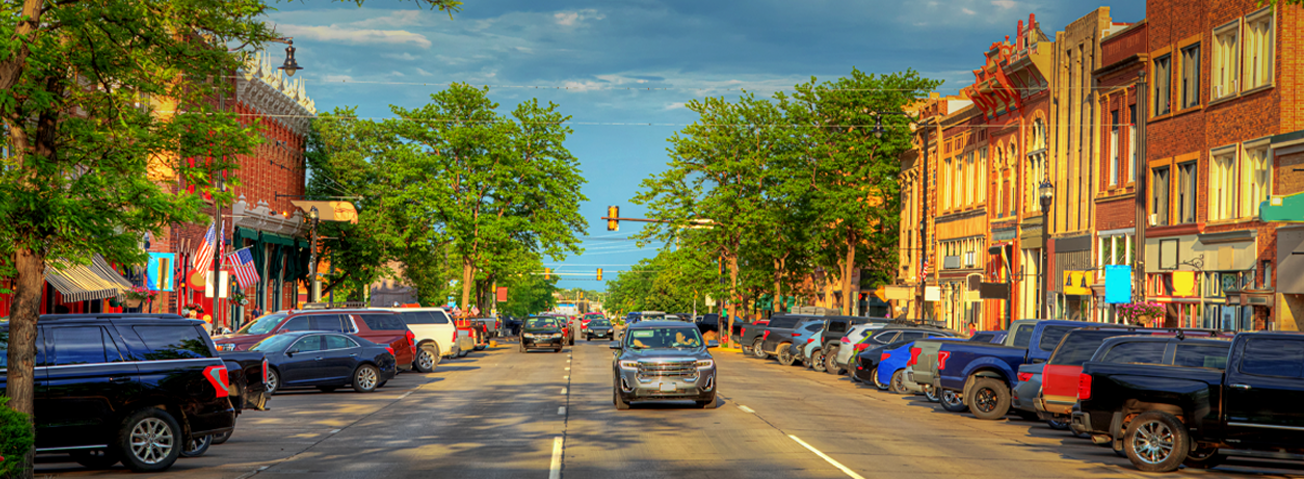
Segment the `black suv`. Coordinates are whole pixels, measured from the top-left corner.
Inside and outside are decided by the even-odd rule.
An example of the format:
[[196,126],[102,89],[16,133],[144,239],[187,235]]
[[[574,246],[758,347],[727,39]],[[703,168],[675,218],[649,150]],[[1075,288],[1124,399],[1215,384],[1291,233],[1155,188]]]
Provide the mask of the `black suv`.
[[[228,397],[227,368],[208,335],[202,329],[203,322],[169,314],[81,314],[40,316],[36,339],[36,385],[35,416],[37,453],[68,452],[78,463],[91,468],[107,468],[120,461],[129,469],[140,473],[167,470],[191,440],[233,431],[236,414]],[[0,393],[6,388],[7,344],[0,343]],[[0,321],[0,331],[8,332],[9,323]]]

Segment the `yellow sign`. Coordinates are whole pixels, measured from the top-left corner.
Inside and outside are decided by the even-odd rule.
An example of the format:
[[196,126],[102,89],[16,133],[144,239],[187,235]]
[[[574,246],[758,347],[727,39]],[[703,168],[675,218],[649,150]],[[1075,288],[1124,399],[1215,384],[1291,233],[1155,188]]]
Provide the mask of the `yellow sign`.
[[1088,271],[1064,271],[1063,290],[1063,294],[1068,295],[1092,295],[1092,285],[1094,282],[1094,272]]
[[1173,296],[1182,297],[1192,297],[1196,296],[1196,289],[1195,272],[1191,271],[1175,271],[1172,276],[1173,280]]
[[881,285],[872,293],[881,300],[880,301],[887,302],[886,290],[886,286]]
[[331,221],[346,222],[357,224],[358,216],[357,210],[352,203],[341,201],[291,201],[291,203],[302,210],[306,213],[316,208],[318,213],[318,218],[322,221]]

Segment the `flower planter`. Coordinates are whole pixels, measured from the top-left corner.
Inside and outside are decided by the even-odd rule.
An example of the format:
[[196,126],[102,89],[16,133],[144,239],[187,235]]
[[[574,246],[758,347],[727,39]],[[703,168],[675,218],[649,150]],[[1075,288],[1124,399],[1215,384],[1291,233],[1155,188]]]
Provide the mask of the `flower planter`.
[[144,300],[138,299],[134,299],[128,298],[123,301],[123,305],[128,308],[136,308],[140,307]]

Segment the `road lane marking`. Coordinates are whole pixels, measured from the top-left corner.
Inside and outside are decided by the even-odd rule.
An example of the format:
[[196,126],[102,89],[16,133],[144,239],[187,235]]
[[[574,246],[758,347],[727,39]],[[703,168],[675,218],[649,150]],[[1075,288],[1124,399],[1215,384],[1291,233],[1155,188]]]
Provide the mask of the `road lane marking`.
[[560,393],[562,395],[566,395],[568,391],[569,390],[565,387],[562,387]]
[[747,413],[755,414],[754,410],[744,405],[738,405],[737,407],[741,410]]
[[569,371],[571,369],[570,367],[566,367],[565,370]]
[[342,430],[340,429],[334,429],[329,432],[329,434],[335,434],[340,432]]
[[404,399],[411,395],[414,391],[408,391],[400,396],[399,399]]
[[558,415],[565,415],[566,413],[566,408],[565,406],[561,406],[558,410]]
[[570,379],[569,376],[563,376],[564,381],[565,380],[569,380]]
[[561,479],[561,463],[563,447],[563,436],[559,436],[554,439],[550,469],[549,479]]
[[794,435],[789,434],[788,437],[823,459],[846,474],[853,479],[865,479],[863,477],[853,471],[832,458],[823,453]]

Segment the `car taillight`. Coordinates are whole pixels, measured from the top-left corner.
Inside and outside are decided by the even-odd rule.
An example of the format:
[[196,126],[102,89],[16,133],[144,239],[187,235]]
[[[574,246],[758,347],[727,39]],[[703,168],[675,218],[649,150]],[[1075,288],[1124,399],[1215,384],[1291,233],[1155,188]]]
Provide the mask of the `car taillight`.
[[806,343],[809,344],[815,341],[817,339],[813,337],[807,339]]
[[868,344],[866,343],[859,343],[854,346],[853,350],[856,352],[860,352],[868,348]]
[[848,343],[851,341],[848,339],[849,338],[845,336],[840,339],[841,344],[842,343]]
[[944,370],[946,366],[946,362],[949,357],[951,353],[946,351],[942,351],[938,353],[938,357],[937,362],[939,371]]
[[228,372],[225,366],[208,366],[203,372],[205,377],[215,389],[217,398],[229,397],[228,385],[229,383]]
[[771,331],[767,331],[769,330],[765,331],[764,331],[761,339],[764,340],[767,338]]
[[266,359],[265,358],[262,362],[262,378],[265,383],[268,377],[268,363]]
[[917,364],[918,357],[921,353],[923,349],[915,347],[916,348],[911,348],[910,352],[911,356],[907,363],[907,366],[912,366]]
[[391,346],[387,345],[386,344],[385,348],[392,356],[396,356],[394,350]]
[[413,332],[409,330],[405,335],[409,342],[409,344],[412,354],[415,355],[416,351],[415,336]]
[[1092,380],[1092,375],[1083,373],[1079,375],[1078,396],[1078,400],[1088,400],[1091,398]]
[[794,332],[795,333],[791,333],[791,337],[797,337],[801,336],[802,333]]
[[885,352],[881,354],[880,358],[880,362],[885,361],[890,357],[890,353]]
[[1033,375],[1032,373],[1027,373],[1021,372],[1017,374],[1018,382],[1026,382],[1031,380]]

